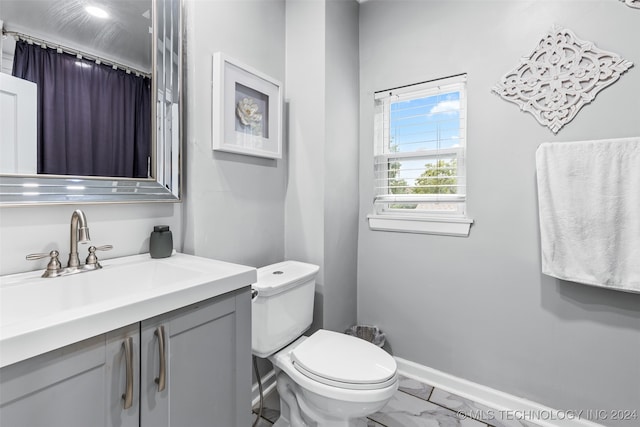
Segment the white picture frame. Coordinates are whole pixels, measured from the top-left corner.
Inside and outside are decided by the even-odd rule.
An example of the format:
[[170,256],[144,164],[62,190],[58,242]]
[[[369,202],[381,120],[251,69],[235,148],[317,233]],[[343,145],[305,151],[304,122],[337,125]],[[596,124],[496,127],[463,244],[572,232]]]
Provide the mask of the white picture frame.
[[212,148],[215,150],[274,159],[282,159],[282,126],[283,94],[282,85],[279,81],[220,52],[213,54],[212,133]]

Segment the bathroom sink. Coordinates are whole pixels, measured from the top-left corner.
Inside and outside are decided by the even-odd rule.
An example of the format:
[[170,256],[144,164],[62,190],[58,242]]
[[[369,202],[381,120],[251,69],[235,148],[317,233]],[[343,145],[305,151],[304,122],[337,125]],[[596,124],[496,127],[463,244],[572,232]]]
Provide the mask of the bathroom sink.
[[203,274],[202,272],[162,263],[146,263],[120,266],[107,266],[100,270],[90,272],[51,279],[26,280],[17,286],[3,286],[0,290],[1,322],[3,326],[37,317],[42,317],[65,311],[83,309],[121,298],[129,298],[134,295],[153,289],[160,289]]
[[102,261],[103,269],[54,278],[40,278],[40,271],[0,277],[0,367],[142,320],[250,285],[256,281],[256,273],[254,268],[182,254],[175,254],[169,258],[153,259],[146,254]]

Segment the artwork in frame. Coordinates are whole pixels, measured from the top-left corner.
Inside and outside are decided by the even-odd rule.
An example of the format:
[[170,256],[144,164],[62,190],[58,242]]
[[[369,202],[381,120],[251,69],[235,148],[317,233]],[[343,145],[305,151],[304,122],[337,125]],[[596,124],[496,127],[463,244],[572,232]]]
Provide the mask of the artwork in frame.
[[275,159],[282,159],[282,125],[283,95],[281,82],[259,71],[243,64],[221,52],[213,54],[213,149],[216,150]]

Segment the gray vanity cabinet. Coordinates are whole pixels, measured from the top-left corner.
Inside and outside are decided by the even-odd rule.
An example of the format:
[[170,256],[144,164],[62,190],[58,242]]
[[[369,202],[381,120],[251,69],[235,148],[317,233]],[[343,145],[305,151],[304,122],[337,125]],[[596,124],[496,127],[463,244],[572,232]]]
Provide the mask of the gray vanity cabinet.
[[251,380],[250,293],[245,291],[206,301],[142,322],[141,427],[245,427],[251,425],[250,400]]
[[[134,405],[128,409],[123,409],[123,397],[127,384],[127,366],[123,343],[128,340],[131,358],[135,361],[139,356],[140,342],[139,325],[135,324],[104,334],[4,367],[0,371],[0,427],[66,427],[73,426],[136,427],[138,423],[138,408]],[[139,374],[139,365],[135,363],[130,366],[130,378],[137,378]],[[139,393],[138,382],[132,382],[131,394]]]
[[[7,366],[0,369],[0,427],[169,427],[245,427],[251,424],[250,404],[251,400],[251,302],[248,287],[192,305]],[[160,364],[160,354],[164,354],[164,388],[159,391]],[[123,395],[127,395],[127,378],[133,381],[128,391],[132,406],[125,410]],[[131,363],[127,372],[127,352]],[[130,350],[125,350],[126,341]]]

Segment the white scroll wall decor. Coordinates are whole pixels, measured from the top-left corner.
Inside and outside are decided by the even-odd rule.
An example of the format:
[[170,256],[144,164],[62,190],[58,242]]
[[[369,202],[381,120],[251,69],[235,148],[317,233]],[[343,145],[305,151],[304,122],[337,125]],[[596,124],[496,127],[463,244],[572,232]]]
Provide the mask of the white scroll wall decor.
[[630,7],[640,9],[640,0],[622,0],[620,1],[624,1],[625,4]]
[[557,133],[562,127],[573,119],[581,108],[593,101],[598,92],[617,81],[624,72],[631,68],[633,64],[614,53],[597,48],[592,42],[581,40],[570,30],[556,26],[540,40],[536,49],[527,57],[522,58],[520,64],[506,74],[502,78],[491,90],[506,100],[518,104],[521,110],[531,113],[543,126],[547,126],[553,133]]

